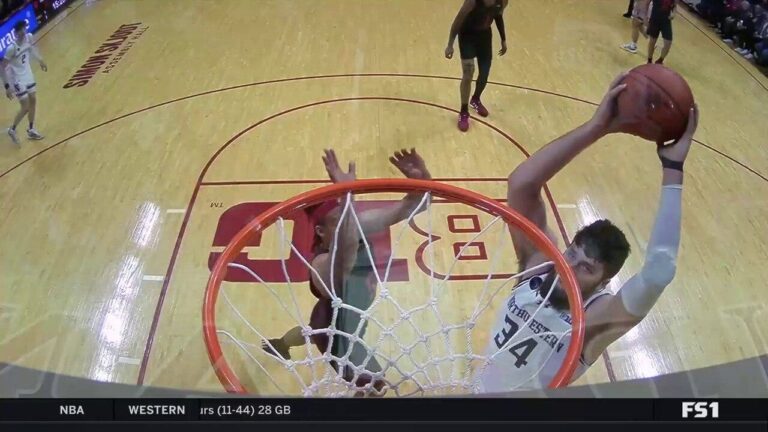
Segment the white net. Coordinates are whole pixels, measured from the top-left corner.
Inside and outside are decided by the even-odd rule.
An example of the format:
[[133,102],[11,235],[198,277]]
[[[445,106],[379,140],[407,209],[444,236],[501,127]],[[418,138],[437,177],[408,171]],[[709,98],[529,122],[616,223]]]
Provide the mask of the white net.
[[[551,270],[553,263],[545,263],[522,272],[499,272],[516,262],[507,224],[501,217],[480,209],[484,222],[446,253],[435,245],[447,239],[433,234],[433,197],[425,192],[419,204],[404,221],[392,227],[392,249],[383,257],[376,255],[369,233],[364,232],[356,202],[349,193],[342,205],[340,220],[353,223],[360,237],[358,262],[349,279],[368,280],[368,285],[345,282],[343,287],[328,286],[291,239],[291,221],[279,218],[271,229],[276,230],[275,243],[285,283],[266,282],[257,269],[231,262],[229,268],[247,272],[254,284],[221,284],[219,308],[216,330],[227,357],[243,384],[261,394],[320,396],[384,395],[417,396],[476,393],[479,388],[478,377],[498,355],[530,335],[519,332],[500,345],[491,343],[494,311],[499,308],[518,282],[530,276]],[[405,282],[393,280],[393,265],[403,243],[420,250],[422,277]],[[319,300],[309,295],[308,282],[294,282],[290,276],[288,257],[297,258],[322,284],[316,288],[328,294],[329,300]],[[475,258],[480,244],[485,277],[457,277],[453,271]],[[540,362],[509,391],[536,380],[546,361]],[[331,250],[338,250],[341,222],[333,233]],[[570,332],[541,332],[535,337],[543,337],[550,333],[561,339]],[[547,301],[551,291],[525,323],[532,321]],[[415,230],[426,239],[420,244],[409,239]],[[331,253],[331,273],[337,257]],[[264,306],[253,308],[254,301]]]

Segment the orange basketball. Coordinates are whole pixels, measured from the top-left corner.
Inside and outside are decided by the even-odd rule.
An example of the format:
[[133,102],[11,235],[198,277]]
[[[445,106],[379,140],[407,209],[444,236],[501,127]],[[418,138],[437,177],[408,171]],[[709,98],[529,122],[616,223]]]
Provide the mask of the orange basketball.
[[684,78],[674,71],[662,65],[656,64],[646,64],[632,69],[622,82],[627,84],[627,88],[618,97],[618,110],[624,124],[621,131],[658,143],[667,143],[678,139],[685,131],[690,110],[693,106],[694,100],[691,90]]

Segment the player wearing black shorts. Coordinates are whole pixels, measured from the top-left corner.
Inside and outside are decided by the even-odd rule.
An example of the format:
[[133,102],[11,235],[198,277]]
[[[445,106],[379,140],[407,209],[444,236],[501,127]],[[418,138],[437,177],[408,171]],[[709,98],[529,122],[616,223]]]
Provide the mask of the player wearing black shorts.
[[[468,108],[470,104],[483,118],[489,115],[488,111],[480,100],[481,95],[487,84],[492,60],[492,36],[491,23],[495,22],[501,38],[501,48],[499,55],[504,55],[507,50],[505,28],[503,18],[503,12],[509,0],[465,0],[451,27],[448,44],[445,53],[446,58],[452,59],[454,51],[454,41],[458,35],[463,74],[460,87],[461,101],[461,109],[457,125],[462,132],[469,129],[469,115]],[[476,57],[479,72],[474,93],[470,102],[470,92],[475,68],[474,61]]]
[[663,46],[661,54],[655,63],[663,64],[664,60],[669,52],[671,47],[673,37],[671,20],[674,18],[674,13],[676,5],[676,0],[652,0],[652,4],[647,33],[649,38],[648,55],[648,63],[652,62],[658,36],[661,34],[663,39]]

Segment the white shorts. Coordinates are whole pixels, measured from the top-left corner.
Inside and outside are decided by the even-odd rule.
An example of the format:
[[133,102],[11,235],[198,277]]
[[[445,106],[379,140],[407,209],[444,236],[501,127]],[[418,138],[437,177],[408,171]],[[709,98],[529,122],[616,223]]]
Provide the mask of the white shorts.
[[11,86],[16,97],[20,99],[26,98],[30,94],[36,93],[36,83],[32,82],[34,83],[29,84],[25,84],[15,83]]
[[645,22],[647,15],[648,9],[649,11],[650,2],[646,0],[638,0],[634,2],[634,7],[632,13],[632,17],[638,21]]

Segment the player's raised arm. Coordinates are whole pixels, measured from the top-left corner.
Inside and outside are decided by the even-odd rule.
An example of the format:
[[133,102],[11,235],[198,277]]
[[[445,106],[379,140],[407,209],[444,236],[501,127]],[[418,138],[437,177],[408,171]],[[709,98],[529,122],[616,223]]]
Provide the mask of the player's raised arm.
[[651,236],[648,244],[642,269],[625,283],[616,295],[600,298],[587,310],[584,358],[589,363],[597,359],[607,347],[637,324],[648,314],[663,292],[673,279],[676,271],[676,261],[680,243],[681,219],[681,203],[683,176],[683,164],[688,154],[698,122],[698,110],[695,106],[690,113],[686,133],[673,145],[660,147],[658,151],[663,171],[660,200]]
[[[554,237],[548,229],[545,208],[541,193],[545,183],[585,149],[605,135],[619,130],[615,113],[616,97],[627,86],[619,83],[626,74],[621,74],[612,83],[593,117],[587,122],[543,147],[518,166],[508,177],[508,186],[507,201],[509,206],[530,220],[546,233],[554,242]],[[545,260],[523,234],[512,229],[513,242],[522,267],[529,267]]]
[[[379,232],[408,218],[422,202],[425,193],[411,192],[404,197],[401,201],[388,207],[366,211],[360,215],[361,225],[365,233]],[[389,158],[390,162],[408,178],[423,180],[431,180],[431,176],[424,161],[413,147],[410,151],[405,149],[396,152]],[[419,213],[426,210],[428,202],[418,209]]]
[[463,25],[466,18],[473,9],[477,0],[464,0],[463,4],[456,16],[450,28],[448,43],[445,52],[445,57],[449,59],[453,57],[454,49],[453,47],[457,36]]
[[[319,254],[311,263],[321,280],[317,280],[317,275],[311,274],[315,285],[322,291],[323,284],[329,288],[340,289],[346,276],[351,272],[355,262],[360,238],[359,232],[351,214],[354,209],[350,208],[344,218],[341,218],[346,201],[342,200],[339,205],[330,210],[323,211],[322,206],[319,211],[325,214],[314,217],[316,225],[314,228],[322,240],[327,253]],[[356,180],[355,163],[350,161],[348,172],[344,172],[340,167],[334,150],[325,150],[325,154],[322,159],[330,179],[335,183],[348,182]],[[334,239],[338,228],[338,239]]]

